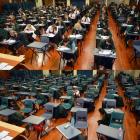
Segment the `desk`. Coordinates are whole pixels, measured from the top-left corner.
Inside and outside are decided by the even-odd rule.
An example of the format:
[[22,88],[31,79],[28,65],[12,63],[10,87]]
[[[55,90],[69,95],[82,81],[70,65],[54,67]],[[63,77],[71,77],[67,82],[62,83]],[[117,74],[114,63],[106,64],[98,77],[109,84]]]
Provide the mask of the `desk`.
[[64,55],[70,55],[71,58],[75,58],[73,59],[76,60],[76,53],[78,49],[76,46],[74,49],[71,49],[67,47],[63,46],[59,46],[56,50],[57,50],[60,56],[60,61],[59,68],[60,70],[62,58],[64,60],[66,60],[64,57]]
[[97,129],[96,132],[97,132],[98,140],[100,139],[100,135],[103,135],[109,137],[107,138],[111,138],[115,140],[123,140],[124,135],[124,131],[123,130],[122,135],[119,134],[119,130],[118,129],[107,126],[101,124]]
[[[43,53],[43,57],[42,64],[43,66],[43,63],[45,55],[44,56],[45,52],[45,51],[44,51],[43,50],[44,47],[45,48],[46,47],[47,43],[39,42],[34,41],[34,42],[29,44],[29,45],[26,46],[29,48],[31,48],[32,52],[33,52],[31,60],[31,64],[32,62],[33,56],[34,54],[37,55],[37,52],[33,49],[40,49],[41,50],[44,52]],[[47,50],[45,49],[44,50]]]
[[76,113],[78,111],[87,111],[87,108],[76,107],[72,107],[71,110],[72,113]]
[[77,35],[70,35],[69,38],[74,38],[78,40],[82,40],[83,39],[83,35],[79,34],[75,34]]
[[44,104],[44,107],[49,104],[50,105],[54,106],[53,107],[53,118],[57,118],[58,106],[59,108],[60,103],[53,103],[49,102],[49,103]]
[[20,127],[7,123],[0,121],[0,132],[6,130],[4,131],[8,131],[10,133],[8,135],[14,138],[18,136],[24,132],[25,130],[25,128]]
[[101,50],[103,49],[100,50],[96,48],[95,49],[93,53],[93,54],[95,58],[95,62],[94,62],[96,67],[100,67],[98,66],[101,65],[105,67],[105,68],[112,69],[114,60],[118,57],[116,57],[116,53],[115,53],[111,50]]
[[[24,59],[24,55],[16,56],[11,55],[7,54],[0,53],[0,63],[6,63],[9,65],[3,69],[6,70],[10,70],[17,66],[19,64],[23,61],[24,61],[25,57]],[[10,66],[12,67],[7,67]]]
[[137,56],[137,53],[140,53],[140,40],[135,40],[137,41],[134,41],[133,47],[135,51],[135,55],[134,57],[136,60]]
[[0,115],[7,117],[17,112],[16,110],[9,109],[5,109],[0,111]]
[[49,103],[44,104],[44,106],[48,105],[48,104],[53,106],[55,108],[59,106],[61,104],[59,103],[53,103],[49,102]]
[[36,115],[32,115],[28,117],[23,120],[23,122],[31,124],[38,125],[44,121],[46,119],[44,117],[34,116]]
[[120,109],[109,109],[105,108],[104,110],[107,115],[113,114],[111,113],[114,112],[125,113]]
[[26,102],[32,101],[30,102],[36,103],[36,100],[38,99],[25,99],[21,101]]
[[73,97],[69,96],[61,96],[60,99],[65,100],[69,100]]
[[25,96],[32,95],[30,96],[35,96],[37,94],[33,92],[23,92],[19,91],[21,92],[15,92],[14,94]]
[[[61,139],[62,140],[64,136],[67,140],[70,140],[80,135],[81,133],[81,131],[74,127],[69,123],[65,123],[65,124],[60,125],[55,128],[63,135]],[[68,125],[68,126],[66,129],[65,127]]]

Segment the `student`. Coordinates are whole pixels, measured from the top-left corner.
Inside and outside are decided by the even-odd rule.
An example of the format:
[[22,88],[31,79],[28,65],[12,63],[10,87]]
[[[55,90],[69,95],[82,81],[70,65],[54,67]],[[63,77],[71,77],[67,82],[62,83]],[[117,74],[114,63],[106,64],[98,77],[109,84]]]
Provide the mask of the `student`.
[[66,15],[65,13],[64,17],[64,21],[70,21],[70,19],[67,13]]
[[69,18],[74,20],[75,18],[76,20],[76,14],[72,12],[69,14]]
[[46,31],[47,34],[52,34],[56,35],[58,33],[58,29],[56,25],[55,24],[51,24],[53,25],[50,25]]
[[56,23],[55,21],[56,26],[63,26],[64,28],[64,24],[61,17],[59,17],[56,21]]
[[76,24],[75,22],[74,29],[78,31],[82,31],[83,29],[82,24],[81,26],[81,21],[79,19]]
[[20,45],[20,37],[16,31],[12,30],[9,32],[9,40],[15,40],[16,41],[15,44],[9,46],[9,48],[13,53],[14,54],[16,55],[18,53],[17,49]]
[[91,20],[88,15],[86,15],[82,17],[81,22],[85,22],[90,23],[91,21]]
[[73,85],[73,93],[75,98],[79,98],[80,96],[80,92],[75,85],[74,87]]
[[110,31],[108,30],[110,29],[104,28],[98,32],[99,35],[104,36],[110,36],[111,38],[112,35]]
[[74,12],[75,15],[79,15],[80,13],[80,11],[76,8]]
[[36,29],[33,25],[29,24],[27,24],[24,30],[24,32],[34,33],[36,30]]
[[114,43],[113,43],[111,38],[109,38],[109,39],[101,41],[99,45],[99,48],[107,50],[114,50]]

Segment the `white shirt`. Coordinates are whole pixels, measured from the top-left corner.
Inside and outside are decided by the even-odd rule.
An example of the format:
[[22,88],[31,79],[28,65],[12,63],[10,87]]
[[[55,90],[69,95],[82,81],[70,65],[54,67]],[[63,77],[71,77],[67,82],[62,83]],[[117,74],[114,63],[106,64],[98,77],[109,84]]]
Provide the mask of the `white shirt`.
[[47,34],[51,33],[56,35],[58,32],[58,28],[57,26],[57,30],[54,31],[52,26],[53,25],[49,26],[46,32]]
[[76,14],[74,13],[70,13],[69,16],[71,19],[76,19]]
[[87,17],[83,17],[81,21],[81,22],[85,22],[90,23],[90,21],[91,21],[89,17],[85,18]]
[[79,15],[80,14],[79,10],[76,10],[73,12],[77,15]]
[[30,32],[34,33],[36,30],[36,28],[32,25],[31,24],[30,28],[27,26],[29,25],[27,25],[24,30],[26,32]]

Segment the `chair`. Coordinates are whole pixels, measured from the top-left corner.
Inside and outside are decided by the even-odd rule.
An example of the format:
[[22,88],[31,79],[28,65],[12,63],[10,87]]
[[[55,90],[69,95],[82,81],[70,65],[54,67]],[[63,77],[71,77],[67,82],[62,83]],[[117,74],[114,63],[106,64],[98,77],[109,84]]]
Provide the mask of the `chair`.
[[24,105],[25,105],[24,109],[21,110],[23,113],[28,114],[32,112],[34,108],[34,104],[33,101],[27,100],[28,101],[24,101]]
[[47,104],[46,106],[45,104],[45,109],[46,111],[42,116],[46,118],[46,120],[51,120],[53,117],[53,111],[54,113],[53,109],[54,109],[53,105],[49,104]]
[[76,114],[76,119],[74,124],[74,128],[75,127],[79,129],[85,129],[83,130],[87,129],[87,135],[88,133],[88,128],[87,115],[87,111],[77,111]]
[[107,101],[106,102],[106,108],[116,108],[116,100],[109,100]]
[[38,96],[37,94],[37,101],[36,102],[40,105],[46,104],[44,103],[48,101],[47,100],[43,95],[39,94]]
[[73,97],[74,96],[73,91],[74,90],[67,90],[67,96],[69,96]]
[[[133,43],[133,48],[135,48],[140,47],[140,40],[135,40]],[[136,63],[137,61],[136,62],[137,58],[140,58],[140,51],[139,51],[135,49],[135,56],[134,56]],[[133,60],[133,59],[132,58],[132,60]]]
[[1,110],[6,109],[8,106],[8,99],[3,97],[1,97],[0,104],[1,102],[0,109]]
[[123,128],[123,127],[124,113],[120,112],[112,112],[111,117],[110,123],[109,126],[115,128]]
[[84,100],[81,98],[77,98],[76,101],[76,106],[83,107],[84,107]]

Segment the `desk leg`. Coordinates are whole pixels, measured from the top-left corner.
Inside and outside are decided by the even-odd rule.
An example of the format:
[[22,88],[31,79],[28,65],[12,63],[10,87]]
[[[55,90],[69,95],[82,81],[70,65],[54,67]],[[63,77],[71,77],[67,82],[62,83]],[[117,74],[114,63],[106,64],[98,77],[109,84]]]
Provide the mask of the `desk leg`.
[[61,139],[62,140],[63,140],[63,135]]
[[97,135],[98,140],[100,140],[100,134],[98,132]]

